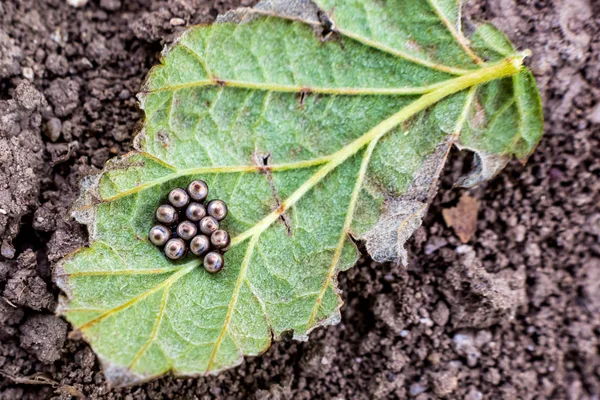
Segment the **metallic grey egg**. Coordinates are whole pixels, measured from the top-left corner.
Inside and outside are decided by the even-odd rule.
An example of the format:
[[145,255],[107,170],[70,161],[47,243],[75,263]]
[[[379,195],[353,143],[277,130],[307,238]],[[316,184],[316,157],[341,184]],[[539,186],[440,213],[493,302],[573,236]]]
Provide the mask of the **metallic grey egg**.
[[180,188],[175,188],[169,193],[168,198],[169,203],[173,205],[176,208],[182,208],[186,206],[190,201],[190,197],[184,189]]
[[207,216],[202,219],[199,223],[199,227],[201,232],[206,235],[208,236],[212,235],[212,233],[219,229],[219,225],[218,221],[214,218],[210,216]]
[[219,229],[214,232],[210,237],[210,241],[213,247],[220,250],[224,250],[229,246],[230,242],[230,238],[228,233],[224,230]]
[[155,225],[150,229],[148,237],[151,242],[155,245],[160,247],[164,245],[169,239],[171,235],[170,230],[166,227],[162,225]]
[[165,204],[158,207],[155,214],[158,221],[165,224],[172,224],[177,222],[178,216],[175,208],[167,204]]
[[195,222],[199,221],[206,216],[206,209],[204,205],[199,203],[193,202],[191,202],[188,206],[186,210],[186,217],[190,220]]
[[178,238],[174,238],[169,240],[166,244],[164,250],[165,255],[170,259],[175,260],[181,259],[185,255],[186,251],[186,244],[182,239]]
[[218,221],[223,220],[227,216],[228,210],[227,205],[221,200],[213,200],[208,203],[207,208],[207,213]]
[[215,273],[219,271],[223,268],[224,264],[224,258],[220,253],[216,252],[209,252],[204,258],[203,265],[206,270],[211,273]]
[[188,186],[187,190],[190,196],[193,200],[200,201],[204,201],[208,195],[208,187],[206,183],[202,180],[193,180]]
[[210,242],[208,237],[204,235],[198,235],[193,237],[190,243],[190,251],[194,254],[198,256],[202,256],[204,254],[209,250],[210,246]]
[[194,237],[197,233],[197,228],[195,224],[190,221],[182,221],[177,227],[176,231],[178,236],[183,239],[185,240],[189,240]]

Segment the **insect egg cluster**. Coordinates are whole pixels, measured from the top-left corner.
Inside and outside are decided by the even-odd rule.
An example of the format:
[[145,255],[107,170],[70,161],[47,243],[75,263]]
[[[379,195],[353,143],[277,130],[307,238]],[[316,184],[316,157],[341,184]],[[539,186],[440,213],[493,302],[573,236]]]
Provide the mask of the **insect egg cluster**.
[[228,212],[227,205],[221,200],[213,200],[206,202],[208,194],[208,186],[203,180],[194,180],[188,185],[187,189],[175,188],[168,195],[168,203],[160,205],[155,212],[155,218],[158,223],[149,230],[149,239],[153,244],[162,249],[166,257],[173,260],[178,260],[182,258],[189,252],[198,257],[203,257],[204,268],[209,272],[214,273],[220,271],[224,265],[223,253],[228,250],[230,242],[229,234],[224,230],[220,229],[220,222],[226,217]]

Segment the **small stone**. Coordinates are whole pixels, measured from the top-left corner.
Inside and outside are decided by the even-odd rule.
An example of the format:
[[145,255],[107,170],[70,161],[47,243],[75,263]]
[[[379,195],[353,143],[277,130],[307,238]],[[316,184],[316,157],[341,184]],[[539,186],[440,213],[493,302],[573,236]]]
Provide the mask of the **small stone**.
[[44,130],[44,134],[53,142],[55,142],[59,139],[61,132],[62,128],[62,124],[61,120],[55,117],[52,117],[46,124],[46,126]]
[[430,255],[434,253],[441,248],[447,245],[448,243],[446,239],[442,237],[440,237],[434,236],[429,240],[425,246],[425,250],[424,251],[426,255]]
[[415,397],[422,393],[424,393],[427,389],[425,386],[419,383],[413,383],[412,385],[411,383],[409,390],[410,396]]
[[475,344],[477,348],[481,348],[488,344],[492,342],[493,337],[492,333],[488,330],[483,329],[485,330],[482,330],[478,331],[475,337]]
[[178,18],[174,17],[176,18],[171,18],[170,23],[170,25],[175,26],[180,26],[185,24],[185,20],[181,19],[182,18]]
[[130,90],[124,89],[122,90],[121,90],[118,96],[120,100],[126,100],[130,98],[131,96]]
[[454,343],[455,347],[456,353],[466,358],[467,360],[467,364],[469,367],[473,367],[477,364],[479,359],[481,355],[479,350],[476,346],[475,335],[470,331],[459,331],[454,335],[452,339]]
[[517,225],[515,228],[515,241],[520,243],[524,241],[526,236],[527,230],[525,226],[521,225]]
[[482,400],[483,398],[483,394],[479,391],[474,388],[471,388],[465,397],[465,400]]
[[439,301],[436,305],[434,310],[431,315],[433,320],[436,324],[440,326],[444,326],[448,323],[450,312],[448,307],[444,301]]
[[433,352],[427,358],[430,363],[435,366],[440,364],[441,358],[441,357],[439,353],[435,352]]
[[24,67],[22,70],[22,76],[26,79],[30,81],[33,81],[35,76],[34,73],[33,69],[29,67]]
[[600,103],[598,103],[592,110],[589,115],[588,117],[591,122],[596,124],[600,124]]
[[0,254],[4,257],[8,259],[10,259],[14,258],[15,254],[15,249],[12,245],[12,244],[6,241],[3,241],[1,246],[0,247]]
[[121,0],[101,0],[100,3],[100,7],[106,10],[111,11],[115,11],[120,9],[122,4]]
[[78,8],[78,7],[82,7],[88,3],[88,0],[67,0],[67,2],[70,6]]

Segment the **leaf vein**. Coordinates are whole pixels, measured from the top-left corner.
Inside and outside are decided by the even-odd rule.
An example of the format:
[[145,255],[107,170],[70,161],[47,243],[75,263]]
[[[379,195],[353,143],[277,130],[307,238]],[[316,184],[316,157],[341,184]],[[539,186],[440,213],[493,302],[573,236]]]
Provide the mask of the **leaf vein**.
[[347,237],[354,215],[356,205],[372,154],[378,142],[379,136],[372,140],[367,148],[363,157],[356,181],[347,210],[346,216],[338,244],[335,251],[332,261],[325,280],[320,291],[314,306],[309,317],[306,329],[307,331],[311,329],[316,317],[319,308],[321,304],[327,288],[335,275]]
[[222,341],[228,329],[238,298],[241,286],[246,276],[246,271],[252,257],[254,249],[261,234],[257,233],[249,242],[234,288],[230,302],[221,331],[216,341],[212,352],[208,362],[206,372],[210,371],[211,367],[214,362]]
[[182,47],[185,50],[196,58],[199,62],[203,68],[208,78],[212,81],[214,80],[211,72],[207,65],[206,60],[197,53],[192,49],[186,45],[180,42],[177,44]]
[[427,2],[450,33],[458,43],[465,53],[477,64],[481,64],[484,62],[481,58],[477,56],[469,46],[469,41],[460,31],[453,27],[450,21],[446,17],[440,9],[437,0],[427,0]]
[[[157,336],[159,328],[163,319],[164,314],[169,295],[170,289],[172,287],[172,283],[164,287],[164,292],[162,297],[158,314],[156,320],[149,338],[146,342],[134,357],[128,367],[129,370],[133,370],[135,365],[155,340]],[[165,353],[163,351],[163,355],[167,358]]]
[[78,327],[81,332],[87,329],[99,322],[113,315],[130,307],[135,304],[178,280],[185,275],[193,270],[198,265],[197,261],[192,261],[189,266],[181,269],[157,285],[114,308],[93,319]]

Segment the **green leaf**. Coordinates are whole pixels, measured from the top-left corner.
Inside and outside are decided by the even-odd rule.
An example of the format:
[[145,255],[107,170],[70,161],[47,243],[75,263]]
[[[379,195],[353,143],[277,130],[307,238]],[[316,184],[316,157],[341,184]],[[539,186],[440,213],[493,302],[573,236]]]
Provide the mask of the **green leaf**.
[[[338,323],[340,318],[337,273],[353,266],[359,255],[352,239],[363,240],[370,255],[377,261],[408,260],[403,245],[418,226],[436,190],[437,181],[452,144],[476,152],[478,166],[462,183],[475,184],[494,175],[513,157],[525,161],[541,138],[543,122],[539,96],[531,73],[521,65],[525,54],[518,53],[502,34],[489,25],[480,26],[469,40],[462,31],[457,0],[334,1],[328,0],[290,2],[274,0],[221,16],[216,24],[189,28],[165,54],[161,65],[152,70],[139,97],[147,118],[143,130],[135,139],[135,151],[108,163],[103,172],[85,179],[74,215],[89,227],[90,245],[63,259],[55,269],[55,281],[65,293],[58,308],[91,345],[103,363],[107,380],[114,385],[138,383],[171,371],[178,376],[214,373],[241,363],[245,355],[258,355],[287,333],[302,341],[318,326]],[[193,257],[174,263],[146,240],[153,221],[153,211],[170,189],[198,178],[205,179],[211,189],[210,197],[224,199],[231,210],[225,226],[234,238],[222,272],[210,276]]]

